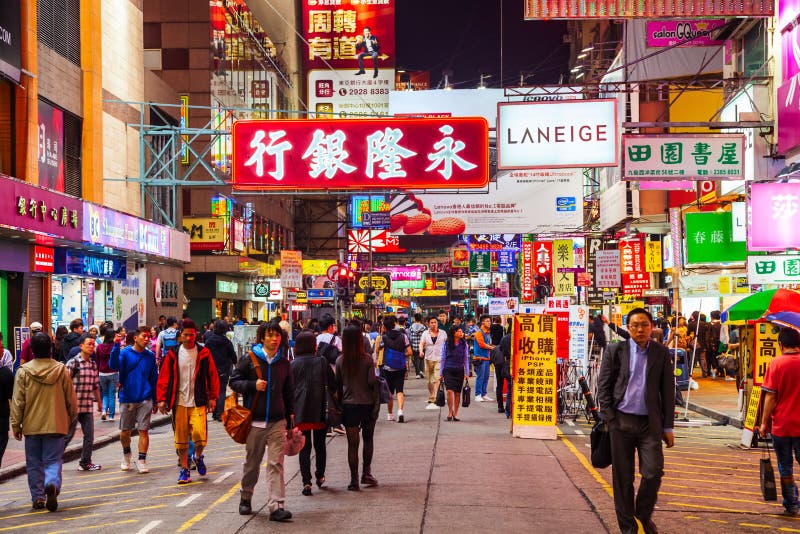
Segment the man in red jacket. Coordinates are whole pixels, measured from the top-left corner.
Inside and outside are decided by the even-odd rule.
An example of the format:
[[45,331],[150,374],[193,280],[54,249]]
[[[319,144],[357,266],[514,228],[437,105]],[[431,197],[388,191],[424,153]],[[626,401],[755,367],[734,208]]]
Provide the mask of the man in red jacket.
[[163,361],[157,384],[157,398],[159,411],[164,414],[172,411],[175,447],[180,458],[181,469],[177,484],[186,484],[191,482],[188,456],[189,438],[195,443],[195,454],[194,458],[199,476],[205,476],[207,472],[203,452],[207,442],[207,413],[214,410],[219,393],[219,383],[217,371],[210,351],[196,343],[197,331],[195,323],[189,318],[182,321],[180,336],[181,345],[168,351]]

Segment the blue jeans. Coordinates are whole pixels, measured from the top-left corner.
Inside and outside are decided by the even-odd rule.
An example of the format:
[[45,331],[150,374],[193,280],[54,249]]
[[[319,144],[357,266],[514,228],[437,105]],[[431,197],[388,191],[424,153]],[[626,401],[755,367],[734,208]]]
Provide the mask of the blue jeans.
[[796,460],[800,463],[800,437],[779,437],[773,435],[773,444],[776,455],[784,506],[787,509],[800,507],[800,502],[798,502],[798,489],[793,478],[793,452]]
[[475,363],[476,380],[475,385],[475,396],[487,396],[487,391],[489,378],[490,364],[489,360],[476,360]]
[[114,373],[112,374],[100,374],[99,380],[100,382],[101,395],[103,407],[103,411],[111,417],[115,416],[116,398],[117,384],[119,380],[119,373]]
[[52,483],[56,486],[57,493],[60,492],[62,481],[62,458],[64,450],[64,435],[29,435],[24,437],[24,442],[26,457],[27,476],[32,502],[45,498],[45,486]]

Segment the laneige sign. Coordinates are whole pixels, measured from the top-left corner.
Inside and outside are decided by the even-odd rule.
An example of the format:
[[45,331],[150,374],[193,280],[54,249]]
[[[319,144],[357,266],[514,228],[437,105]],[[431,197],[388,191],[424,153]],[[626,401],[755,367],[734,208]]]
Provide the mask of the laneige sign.
[[618,140],[617,103],[615,99],[601,100],[578,100],[553,102],[499,103],[497,129],[498,169],[524,169],[616,166],[618,162]]

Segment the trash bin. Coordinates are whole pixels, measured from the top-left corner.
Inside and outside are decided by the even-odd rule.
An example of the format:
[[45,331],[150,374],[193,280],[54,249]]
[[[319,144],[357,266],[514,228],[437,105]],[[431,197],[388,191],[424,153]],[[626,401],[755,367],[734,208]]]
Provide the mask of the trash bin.
[[684,391],[688,390],[690,382],[690,376],[688,372],[687,354],[684,349],[671,349],[669,350],[673,363],[675,362],[676,353],[677,351],[676,382],[676,386],[680,391]]

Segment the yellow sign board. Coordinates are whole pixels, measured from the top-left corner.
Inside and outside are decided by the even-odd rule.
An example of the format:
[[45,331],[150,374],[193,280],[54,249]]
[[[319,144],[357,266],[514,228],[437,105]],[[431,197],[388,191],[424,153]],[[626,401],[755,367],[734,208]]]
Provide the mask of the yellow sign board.
[[747,410],[743,427],[751,431],[754,431],[758,416],[758,412],[761,396],[761,386],[753,386],[747,407]]
[[719,293],[722,295],[726,295],[731,293],[731,280],[729,276],[723,276],[719,278]]
[[778,335],[779,329],[770,323],[764,322],[759,322],[755,324],[755,330],[753,383],[756,387],[762,385],[767,368],[770,362],[779,355],[778,342]]
[[324,260],[302,259],[302,267],[303,275],[325,276],[328,270],[332,265],[338,264],[335,260]]
[[556,350],[557,346],[556,327],[557,317],[550,314],[522,314],[514,316],[514,330],[512,348],[514,368],[512,407],[513,435],[519,437],[527,437],[543,439],[556,439],[556,424],[557,420],[556,407]]
[[570,238],[569,240],[557,240],[553,241],[553,274],[554,296],[572,296],[575,291],[575,274],[571,272],[558,272],[563,268],[570,268],[574,267],[574,257],[573,242]]
[[649,241],[646,243],[645,264],[646,272],[660,272],[663,270],[662,257],[662,245],[660,241]]
[[411,289],[411,295],[418,297],[445,297],[449,295],[446,289]]
[[222,250],[225,248],[227,232],[227,227],[225,219],[221,217],[205,217],[201,218],[191,217],[185,217],[182,222],[184,231],[190,234],[190,247],[191,251]]

